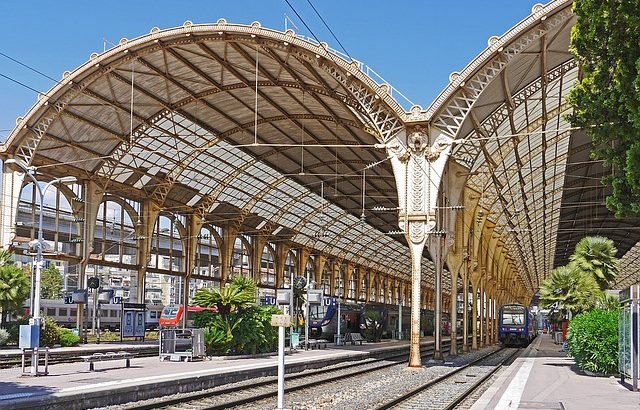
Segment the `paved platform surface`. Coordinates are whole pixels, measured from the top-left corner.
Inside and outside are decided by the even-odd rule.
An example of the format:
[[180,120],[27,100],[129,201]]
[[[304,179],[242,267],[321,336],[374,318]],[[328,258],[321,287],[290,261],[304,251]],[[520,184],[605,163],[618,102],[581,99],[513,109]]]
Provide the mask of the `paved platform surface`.
[[615,409],[620,410],[640,410],[640,393],[631,391],[622,385],[619,379],[611,377],[595,377],[584,375],[575,364],[574,360],[568,357],[565,352],[561,352],[561,346],[554,344],[550,334],[541,334],[534,341],[513,364],[501,372],[498,378],[474,405],[471,410],[497,409],[502,410],[529,409],[564,410],[584,410],[588,409],[599,410]]
[[[248,357],[233,359],[226,358],[189,362],[179,362],[161,361],[156,357],[135,358],[131,360],[131,368],[125,368],[125,359],[95,363],[95,371],[89,371],[89,364],[81,362],[58,364],[49,367],[49,375],[40,377],[22,377],[20,368],[0,369],[0,409],[9,408],[53,408],[49,402],[67,403],[56,408],[83,408],[74,406],[68,407],[74,397],[81,397],[99,403],[99,397],[107,395],[132,395],[140,399],[141,389],[156,390],[170,388],[180,383],[187,385],[201,384],[203,389],[209,384],[219,385],[243,374],[250,374],[256,377],[262,368],[266,374],[277,368],[277,354],[258,357]],[[408,341],[389,341],[378,343],[365,343],[361,346],[357,345],[336,346],[329,344],[327,348],[306,351],[299,350],[287,355],[285,361],[285,367],[292,368],[297,365],[302,368],[311,367],[369,356],[371,352],[408,346]],[[422,343],[427,344],[433,343],[433,337],[422,338]]]
[[[106,352],[123,350],[136,352],[142,350],[147,350],[151,348],[158,348],[158,339],[154,340],[148,340],[144,342],[127,341],[121,342],[104,342],[99,344],[93,343],[84,344],[72,347],[55,347],[49,349],[50,354],[58,354],[62,353],[66,355],[80,355],[91,354],[88,352]],[[20,357],[21,355],[21,349],[17,348],[10,349],[0,349],[0,359]]]

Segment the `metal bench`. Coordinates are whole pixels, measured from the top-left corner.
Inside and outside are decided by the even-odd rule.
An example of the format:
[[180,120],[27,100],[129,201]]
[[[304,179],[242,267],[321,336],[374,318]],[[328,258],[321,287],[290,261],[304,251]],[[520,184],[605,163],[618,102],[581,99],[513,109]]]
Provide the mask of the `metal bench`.
[[[308,346],[311,350],[318,348],[316,349],[326,348],[328,341],[324,339],[309,339],[308,342]],[[305,342],[306,341],[302,340],[299,345],[299,347],[304,348],[306,347]]]
[[360,345],[362,345],[362,342],[365,341],[365,340],[360,333],[347,333],[345,336],[344,341],[347,342],[351,342],[352,345],[355,345],[356,342],[359,342]]
[[324,339],[310,339],[308,343],[309,343],[309,347],[313,350],[315,348],[321,349],[322,348],[326,348],[328,341]]
[[125,365],[128,369],[130,366],[130,359],[135,355],[129,352],[121,351],[118,352],[94,353],[95,354],[84,356],[80,356],[84,361],[89,363],[89,371],[95,371],[94,364],[96,362],[116,360],[125,360]]

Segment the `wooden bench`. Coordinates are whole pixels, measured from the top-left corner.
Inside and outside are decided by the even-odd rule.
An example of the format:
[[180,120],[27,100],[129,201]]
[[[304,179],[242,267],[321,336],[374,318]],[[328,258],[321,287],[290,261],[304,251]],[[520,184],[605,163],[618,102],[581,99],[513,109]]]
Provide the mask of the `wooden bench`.
[[96,353],[90,355],[84,356],[80,356],[84,361],[89,363],[89,371],[94,371],[94,363],[97,362],[116,360],[125,360],[125,365],[128,369],[130,366],[130,360],[135,354],[123,351],[118,352]]
[[351,342],[352,345],[355,345],[356,342],[359,342],[360,345],[362,345],[362,342],[365,341],[365,340],[360,333],[347,333],[344,338],[344,342]]

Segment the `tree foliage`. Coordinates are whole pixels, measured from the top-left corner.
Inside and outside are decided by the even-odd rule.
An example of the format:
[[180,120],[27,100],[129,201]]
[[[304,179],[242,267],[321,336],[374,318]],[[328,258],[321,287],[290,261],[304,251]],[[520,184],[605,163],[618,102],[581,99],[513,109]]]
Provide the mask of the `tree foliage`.
[[24,301],[28,298],[30,291],[30,280],[23,270],[14,265],[12,258],[12,253],[5,250],[0,250],[0,308],[2,309],[1,322],[4,328],[9,311],[20,308]]
[[617,250],[614,245],[612,240],[601,236],[589,236],[580,240],[577,244],[574,252],[570,257],[570,263],[574,265],[576,269],[592,276],[596,281],[601,289],[607,289],[614,280],[618,273],[619,269],[619,262],[616,256]]
[[55,265],[51,264],[45,269],[41,271],[41,298],[46,299],[59,299],[61,296],[62,281],[62,277],[60,271]]
[[604,165],[610,168],[611,174],[603,179],[604,183],[612,186],[613,192],[606,200],[607,207],[618,217],[627,216],[640,216],[640,44],[640,0],[574,0],[574,6],[577,22],[573,28],[570,47],[584,75],[571,91],[568,100],[574,109],[569,118],[572,125],[585,128],[593,143],[592,158],[604,160]]
[[237,276],[220,288],[199,289],[195,295],[193,301],[196,305],[204,307],[216,307],[220,315],[224,318],[228,318],[232,311],[245,308],[255,303],[256,284],[250,278],[242,276]]
[[281,313],[276,307],[256,306],[256,284],[250,277],[239,276],[234,278],[222,288],[202,289],[197,292],[193,299],[195,304],[205,307],[216,307],[219,311],[215,313],[205,311],[197,313],[194,319],[194,324],[205,329],[205,341],[209,354],[225,355],[230,354],[250,354],[273,351],[276,347],[278,334],[277,328],[271,326],[271,315]]
[[589,275],[585,274],[574,267],[570,265],[559,267],[553,270],[550,275],[542,284],[540,290],[540,302],[541,306],[558,311],[564,310],[576,314],[593,308],[600,296],[601,292],[595,280]]

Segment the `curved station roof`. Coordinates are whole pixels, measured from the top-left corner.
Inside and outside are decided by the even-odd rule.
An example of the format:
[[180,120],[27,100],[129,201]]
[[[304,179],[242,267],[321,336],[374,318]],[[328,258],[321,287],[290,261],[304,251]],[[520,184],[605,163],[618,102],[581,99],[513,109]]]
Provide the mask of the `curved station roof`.
[[[198,25],[186,22],[183,27],[166,30],[152,29],[148,35],[132,40],[121,39],[120,44],[102,54],[92,54],[88,62],[68,74],[33,106],[0,149],[3,158],[15,157],[54,176],[70,175],[94,179],[108,192],[134,199],[151,198],[167,211],[196,212],[209,221],[240,221],[245,230],[269,229],[271,235],[408,279],[412,265],[403,235],[392,233],[398,229],[396,181],[386,152],[375,145],[386,142],[409,124],[429,124],[457,140],[451,157],[469,169],[468,186],[478,193],[480,205],[524,286],[533,293],[553,267],[564,264],[581,236],[600,234],[613,238],[625,263],[638,265],[640,233],[636,221],[614,220],[603,205],[606,192],[598,182],[604,168],[588,159],[590,145],[583,131],[572,129],[563,117],[569,110],[565,98],[579,71],[568,49],[573,17],[570,0],[534,6],[532,14],[500,37],[492,37],[487,48],[460,73],[452,73],[449,84],[428,109],[403,107],[394,98],[398,93],[390,86],[368,77],[365,65],[298,35],[261,28],[257,22],[249,26],[229,24],[223,19],[214,24]],[[433,284],[433,266],[425,257],[426,283]],[[633,275],[623,280],[638,281]]]

